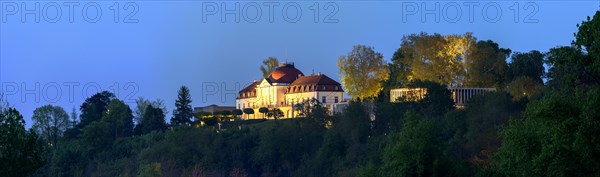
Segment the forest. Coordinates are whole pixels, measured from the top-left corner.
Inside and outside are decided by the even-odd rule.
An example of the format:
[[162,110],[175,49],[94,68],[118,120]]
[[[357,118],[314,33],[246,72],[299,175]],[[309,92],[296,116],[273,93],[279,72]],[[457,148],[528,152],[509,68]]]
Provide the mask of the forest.
[[[35,110],[33,116],[34,125],[27,130],[21,113],[4,100],[0,106],[0,176],[194,176],[251,177],[266,176],[499,176],[600,176],[600,56],[600,10],[579,25],[571,46],[559,46],[545,51],[513,52],[490,40],[478,41],[469,32],[464,35],[414,34],[405,36],[390,63],[370,64],[362,70],[377,73],[371,80],[350,71],[360,64],[361,57],[381,60],[381,55],[366,46],[357,46],[346,56],[341,56],[338,62],[344,86],[353,99],[342,113],[331,114],[318,100],[310,100],[299,105],[303,110],[303,118],[268,120],[242,120],[237,118],[241,111],[228,112],[207,116],[192,113],[189,89],[182,85],[169,123],[166,118],[168,113],[161,100],[152,101],[140,98],[133,109],[106,90],[88,98],[79,106],[80,116],[75,109],[69,115],[61,106],[46,105]],[[453,87],[494,87],[497,91],[476,96],[468,101],[464,108],[455,108],[448,88]],[[423,100],[389,103],[389,89],[399,87],[427,88],[428,92]],[[469,58],[461,65],[451,61],[462,58]],[[426,52],[437,49],[444,52]]]

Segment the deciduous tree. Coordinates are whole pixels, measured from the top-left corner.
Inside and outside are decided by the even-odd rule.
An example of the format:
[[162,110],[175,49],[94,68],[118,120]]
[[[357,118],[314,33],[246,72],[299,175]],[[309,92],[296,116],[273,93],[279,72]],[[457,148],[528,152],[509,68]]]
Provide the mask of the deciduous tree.
[[[42,154],[43,146],[39,143],[37,134],[33,131],[27,131],[25,128],[25,122],[21,114],[16,109],[3,106],[0,112],[0,176],[27,176],[43,165],[43,159]],[[0,99],[1,104],[5,104]]]
[[383,88],[383,81],[387,80],[389,76],[389,71],[381,53],[375,52],[372,47],[361,45],[354,46],[352,51],[345,56],[340,56],[337,63],[339,70],[339,72],[342,76],[341,80],[349,96],[353,97],[355,99],[370,99],[376,97]]
[[528,77],[539,83],[543,83],[542,79],[545,75],[545,70],[543,64],[544,54],[536,50],[532,50],[532,51],[524,53],[520,53],[518,52],[514,53],[511,57],[511,62],[509,66],[511,72],[512,80],[516,80],[514,79],[524,76]]
[[469,61],[466,65],[467,71],[467,81],[464,86],[471,87],[504,88],[502,87],[508,83],[508,67],[506,59],[510,54],[510,49],[506,49],[500,48],[498,44],[490,40],[485,41],[479,41],[472,49]]
[[114,98],[115,100],[115,95],[112,93],[107,91],[103,91],[103,92],[98,93],[89,98],[87,98],[80,108],[81,112],[81,119],[79,124],[79,128],[83,128],[84,127],[92,122],[97,121],[101,119],[109,104]]
[[600,84],[600,11],[596,11],[595,15],[591,19],[588,15],[587,20],[578,25],[579,28],[576,34],[574,44],[580,49],[587,52],[586,56],[582,58],[585,68],[584,66],[585,71],[596,85]]
[[103,121],[108,122],[111,130],[115,139],[125,137],[131,136],[133,133],[133,115],[131,110],[128,105],[127,105],[122,101],[118,99],[113,99],[110,103],[107,109],[103,118]]
[[62,137],[64,131],[68,128],[70,124],[68,115],[62,107],[50,105],[46,105],[35,109],[33,113],[32,119],[34,123],[32,127],[38,134],[42,136],[45,141],[52,146],[56,144],[58,140],[58,138]]
[[409,74],[407,80],[413,80],[432,81],[453,87],[463,86],[467,78],[468,67],[466,67],[467,63],[472,63],[468,60],[471,60],[470,56],[476,40],[469,32],[463,35],[446,35],[421,33],[419,34],[414,34],[403,37],[400,50],[403,59],[397,60],[412,70]]
[[493,159],[495,165],[500,172],[507,176],[600,176],[600,162],[596,159],[600,151],[600,142],[598,125],[600,125],[600,112],[597,107],[600,103],[600,89],[595,88],[590,90],[580,89],[574,91],[568,90],[546,94],[542,99],[529,104],[525,111],[523,119],[515,119],[510,122],[509,126],[501,132],[502,144]]
[[152,106],[153,108],[157,108],[162,109],[163,114],[168,114],[168,111],[165,105],[164,106],[164,102],[162,99],[158,99],[154,101],[151,101],[146,99],[142,97],[140,97],[134,102],[136,102],[136,106],[134,112],[134,119],[136,123],[140,123],[140,122],[145,114],[145,110],[146,110],[148,106]]
[[150,105],[149,104],[144,112],[144,115],[141,121],[136,127],[137,132],[140,134],[145,134],[154,131],[161,131],[167,129],[167,127],[165,119],[165,115],[162,110],[161,108],[156,108]]

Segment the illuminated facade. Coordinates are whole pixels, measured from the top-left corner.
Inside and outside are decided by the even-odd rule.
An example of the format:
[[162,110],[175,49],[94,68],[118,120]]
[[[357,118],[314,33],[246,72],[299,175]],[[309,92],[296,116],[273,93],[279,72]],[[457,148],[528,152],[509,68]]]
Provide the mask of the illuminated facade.
[[255,114],[251,115],[244,114],[242,117],[246,119],[259,118],[263,117],[259,112],[259,108],[263,107],[271,109],[278,108],[283,112],[285,118],[292,118],[298,116],[299,111],[294,109],[293,105],[315,98],[330,110],[333,109],[333,104],[343,101],[344,90],[338,82],[321,73],[305,76],[300,70],[296,69],[293,63],[283,63],[267,77],[259,81],[255,81],[250,85],[239,91],[236,101],[236,108],[242,110],[249,108],[253,109]]
[[[460,108],[464,107],[465,103],[471,98],[476,95],[494,91],[497,90],[494,88],[447,88],[451,93],[451,97],[454,102],[456,107]],[[411,101],[416,101],[424,98],[427,93],[427,88],[399,88],[395,89],[390,89],[390,102]]]

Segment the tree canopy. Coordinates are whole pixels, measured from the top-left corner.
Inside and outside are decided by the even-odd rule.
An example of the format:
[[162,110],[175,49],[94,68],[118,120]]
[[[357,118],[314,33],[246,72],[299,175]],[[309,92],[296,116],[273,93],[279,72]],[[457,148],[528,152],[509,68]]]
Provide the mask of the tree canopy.
[[383,82],[389,78],[389,72],[386,67],[386,63],[383,59],[383,55],[381,53],[375,52],[372,47],[361,45],[357,45],[353,47],[352,51],[345,56],[340,56],[337,63],[339,70],[339,72],[342,76],[341,80],[343,85],[345,88],[348,95],[356,99],[370,99],[376,97],[383,88]]
[[34,110],[32,118],[33,122],[34,122],[32,128],[41,136],[51,145],[56,144],[58,140],[63,134],[66,129],[70,127],[69,115],[67,113],[62,107],[58,106],[49,105],[45,105]]
[[43,146],[38,140],[38,136],[34,131],[25,129],[25,122],[22,115],[15,109],[10,107],[3,107],[0,111],[0,167],[0,176],[27,176],[31,174],[36,170],[43,165]]
[[79,127],[82,128],[91,123],[92,122],[96,121],[101,119],[109,104],[114,98],[115,100],[115,95],[112,93],[107,91],[103,91],[94,95],[89,98],[87,98],[80,108],[81,111]]
[[163,113],[163,109],[154,107],[151,105],[147,105],[145,112],[144,110],[144,115],[140,122],[136,127],[136,130],[137,134],[144,134],[149,133],[153,131],[160,131],[165,130],[167,129],[167,125],[165,119],[165,114]]

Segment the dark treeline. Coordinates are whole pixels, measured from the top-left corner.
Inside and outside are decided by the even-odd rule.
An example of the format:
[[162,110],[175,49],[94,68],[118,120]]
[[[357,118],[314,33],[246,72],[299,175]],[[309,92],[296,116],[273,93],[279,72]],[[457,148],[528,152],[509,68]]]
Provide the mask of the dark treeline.
[[[479,41],[474,55],[497,56],[492,59],[469,65],[469,69],[482,71],[477,75],[465,72],[461,85],[469,86],[496,87],[498,91],[476,96],[468,101],[463,109],[455,109],[447,87],[463,77],[448,79],[420,71],[411,80],[406,73],[423,65],[411,62],[411,41],[420,38],[436,38],[440,36],[423,34],[407,37],[389,65],[390,77],[384,84],[378,98],[352,101],[342,113],[330,115],[318,101],[312,99],[302,104],[304,118],[267,121],[255,120],[250,121],[217,119],[200,127],[192,118],[191,101],[187,87],[181,87],[169,125],[165,118],[168,113],[160,100],[152,101],[141,99],[134,110],[108,92],[101,92],[87,99],[80,107],[81,115],[71,114],[71,120],[64,109],[50,105],[38,108],[34,112],[32,129],[26,131],[22,115],[3,101],[0,107],[0,176],[229,176],[233,177],[254,176],[575,176],[600,176],[600,108],[600,11],[581,23],[571,46],[553,48],[545,53],[534,51],[509,55],[510,50],[501,48],[492,41]],[[400,87],[427,87],[428,93],[424,99],[397,103],[389,103],[389,88]],[[204,119],[203,115],[196,115],[197,119]],[[510,55],[512,63],[505,62]],[[550,67],[546,72],[544,64]]]

